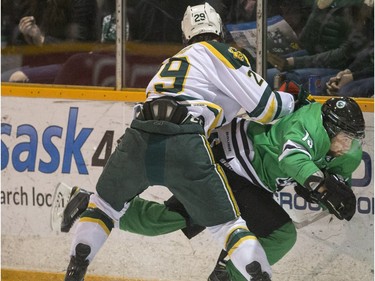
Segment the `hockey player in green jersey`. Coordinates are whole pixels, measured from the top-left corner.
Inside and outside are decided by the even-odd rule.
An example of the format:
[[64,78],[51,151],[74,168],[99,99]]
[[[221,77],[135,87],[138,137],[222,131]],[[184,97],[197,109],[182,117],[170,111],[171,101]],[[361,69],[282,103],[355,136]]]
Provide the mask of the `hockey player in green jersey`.
[[[219,137],[224,153],[217,152],[213,149],[215,156],[222,165],[233,188],[234,195],[239,205],[242,215],[251,231],[255,233],[265,250],[271,266],[290,250],[296,240],[296,231],[281,206],[276,207],[270,196],[260,195],[259,186],[271,192],[276,192],[289,185],[295,185],[295,191],[309,202],[320,204],[339,219],[350,220],[356,211],[356,197],[350,188],[352,174],[358,167],[362,158],[362,140],[364,136],[365,125],[362,113],[357,103],[353,99],[337,97],[327,100],[324,104],[314,103],[303,107],[296,112],[278,121],[273,125],[264,125],[242,119],[233,120],[231,124],[219,129]],[[223,252],[214,271],[209,277],[209,281],[246,281],[234,268],[229,260],[224,267],[225,252]],[[237,179],[233,172],[247,179],[247,184]],[[248,136],[243,138],[243,132]]]
[[264,251],[256,237],[250,232],[241,216],[231,188],[221,167],[214,159],[207,139],[212,131],[231,122],[242,107],[247,112],[249,117],[262,123],[268,123],[293,112],[302,103],[296,103],[293,96],[284,92],[272,91],[264,79],[253,71],[248,60],[240,51],[223,43],[222,23],[219,14],[208,3],[187,8],[181,24],[184,40],[188,45],[174,56],[164,61],[146,89],[147,101],[135,107],[135,117],[106,164],[96,184],[96,191],[90,198],[90,207],[81,216],[71,245],[70,258],[64,281],[83,281],[88,265],[105,242],[114,226],[127,211],[132,200],[150,186],[155,185],[166,186],[182,204],[193,221],[207,228],[217,242],[230,253],[233,264],[246,279],[251,279],[253,274],[252,265],[260,266],[260,273],[269,276],[273,275]]
[[[249,228],[259,240],[266,253],[268,262],[272,265],[284,256],[294,245],[296,238],[296,230],[289,216],[273,198],[273,193],[288,185],[295,185],[297,193],[309,201],[320,204],[339,219],[350,220],[356,211],[356,197],[349,187],[352,173],[359,165],[362,155],[361,142],[364,136],[364,121],[362,113],[356,102],[349,98],[332,98],[323,104],[315,103],[303,107],[296,112],[278,121],[272,125],[263,125],[243,119],[234,119],[230,124],[219,129],[217,135],[221,141],[214,144],[213,149],[214,156],[225,172],[239,206],[241,213]],[[204,229],[193,224],[191,220],[181,204],[173,197],[163,204],[136,198],[120,221],[120,229],[146,235],[158,235],[181,229],[189,239]],[[234,267],[231,261],[223,262],[227,252],[223,251],[215,269],[209,277],[209,281],[241,281],[246,280]],[[86,209],[88,193],[76,189],[65,211],[62,229],[67,232],[74,221],[69,214],[74,213],[79,205],[81,210]],[[86,198],[86,203],[79,204],[80,198]]]

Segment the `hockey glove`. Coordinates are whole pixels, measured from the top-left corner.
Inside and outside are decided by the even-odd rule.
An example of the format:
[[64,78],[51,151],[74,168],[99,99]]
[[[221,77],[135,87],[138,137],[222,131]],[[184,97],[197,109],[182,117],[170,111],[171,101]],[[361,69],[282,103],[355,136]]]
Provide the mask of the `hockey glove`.
[[296,187],[295,185],[294,188],[296,193],[303,198],[308,202],[311,203],[315,203],[319,204],[319,202],[317,199],[315,193],[314,195],[314,191],[311,191],[306,188],[303,186],[297,183]]
[[350,187],[343,182],[335,175],[329,175],[324,179],[323,186],[327,189],[321,193],[316,191],[313,192],[313,196],[315,196],[317,201],[324,205],[328,209],[331,214],[335,215],[338,219],[342,220],[344,219],[348,221],[354,216],[356,209],[356,197]]
[[311,103],[315,102],[314,98],[312,97],[310,93],[305,90],[302,86],[293,81],[286,81],[280,86],[279,90],[285,92],[292,94],[294,98],[295,102],[295,107],[294,111],[298,110],[300,108],[305,105],[311,104]]

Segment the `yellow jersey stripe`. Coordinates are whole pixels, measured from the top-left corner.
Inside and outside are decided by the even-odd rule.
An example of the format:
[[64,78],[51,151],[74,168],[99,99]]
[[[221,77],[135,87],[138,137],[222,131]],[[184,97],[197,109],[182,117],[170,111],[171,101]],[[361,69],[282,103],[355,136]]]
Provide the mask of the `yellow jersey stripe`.
[[199,43],[203,45],[208,49],[221,61],[229,68],[231,69],[235,69],[235,68],[230,61],[215,48],[213,46],[206,42]]
[[188,102],[193,105],[205,105],[210,108],[217,110],[218,114],[216,115],[214,120],[208,130],[207,135],[209,136],[213,129],[214,129],[218,126],[219,120],[221,120],[223,113],[223,108],[218,105],[217,104],[202,100],[195,101],[193,100],[189,100]]
[[273,119],[274,114],[276,111],[276,102],[275,98],[272,97],[271,100],[270,105],[269,105],[267,110],[264,116],[260,119],[258,121],[264,124],[271,122]]

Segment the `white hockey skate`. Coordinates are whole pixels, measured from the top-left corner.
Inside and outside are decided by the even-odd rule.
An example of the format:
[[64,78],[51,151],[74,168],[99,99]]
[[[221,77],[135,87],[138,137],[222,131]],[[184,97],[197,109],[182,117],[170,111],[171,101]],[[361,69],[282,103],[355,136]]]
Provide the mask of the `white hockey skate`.
[[71,187],[64,183],[60,183],[56,186],[53,200],[51,212],[51,228],[56,231],[69,232],[74,223],[78,218],[86,209],[88,205],[90,196],[92,193],[78,187],[77,186]]
[[72,187],[71,187],[64,183],[60,182],[61,183],[58,183],[55,189],[53,200],[51,208],[51,212],[50,221],[52,230],[56,231],[60,231],[61,221],[62,223],[64,209],[68,202],[70,198]]

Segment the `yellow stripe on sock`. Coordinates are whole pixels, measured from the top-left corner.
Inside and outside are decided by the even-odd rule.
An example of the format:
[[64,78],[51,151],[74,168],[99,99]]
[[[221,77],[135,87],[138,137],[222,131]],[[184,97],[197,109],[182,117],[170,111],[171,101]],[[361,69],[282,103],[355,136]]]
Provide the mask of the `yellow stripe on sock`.
[[102,220],[89,217],[83,217],[79,219],[79,222],[89,222],[99,224],[106,233],[108,236],[110,233],[110,231],[106,225]]
[[240,226],[236,227],[232,230],[231,231],[227,236],[225,240],[225,245],[227,245],[229,241],[230,236],[231,238],[232,233],[238,229],[243,229],[247,231],[249,231],[249,229],[245,226]]
[[254,236],[251,236],[249,235],[244,237],[240,239],[239,240],[239,241],[233,245],[233,246],[228,252],[228,256],[230,257],[233,252],[237,249],[238,249],[240,244],[245,241],[250,240],[256,240],[258,239]]

